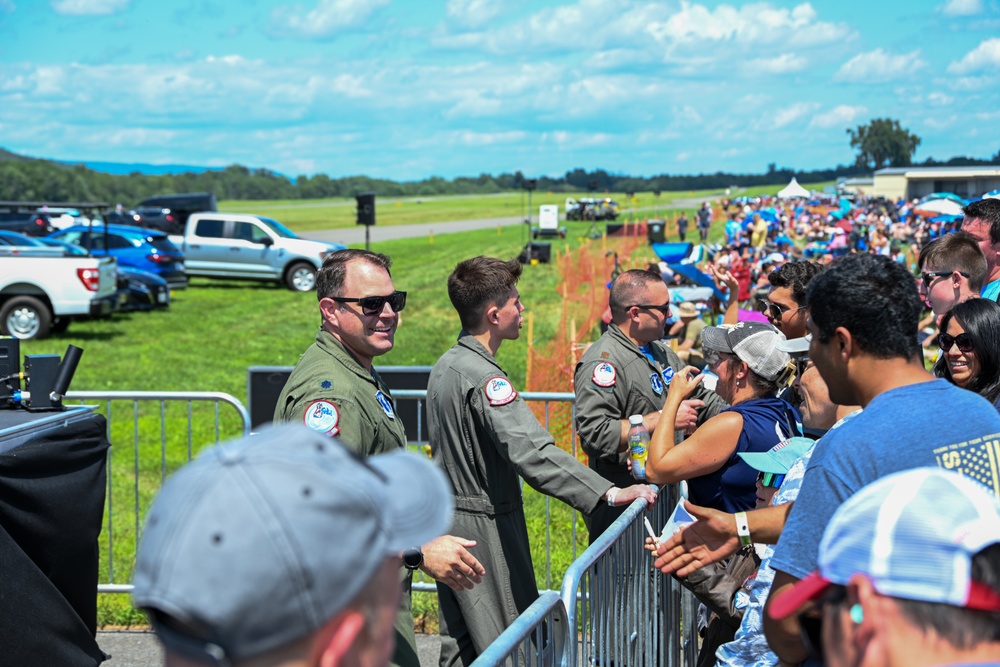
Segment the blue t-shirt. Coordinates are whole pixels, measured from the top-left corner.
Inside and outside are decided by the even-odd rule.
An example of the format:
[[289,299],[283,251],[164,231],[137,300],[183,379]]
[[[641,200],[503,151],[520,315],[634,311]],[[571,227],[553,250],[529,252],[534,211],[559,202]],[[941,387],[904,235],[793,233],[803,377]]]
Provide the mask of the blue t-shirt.
[[819,541],[832,515],[842,502],[864,486],[893,472],[927,466],[936,466],[958,472],[983,484],[1000,497],[1000,464],[996,455],[1000,450],[1000,415],[992,405],[978,394],[959,388],[942,378],[885,391],[874,398],[861,413],[825,436],[818,442],[807,469],[799,495],[785,525],[771,562],[771,567],[801,579],[816,569]]
[[736,448],[729,459],[715,472],[687,480],[689,498],[693,503],[731,513],[752,509],[756,502],[756,482],[757,472],[737,455],[741,452],[764,452],[780,442],[794,435],[799,435],[796,425],[802,421],[793,407],[784,400],[774,397],[765,397],[745,401],[722,411],[739,413],[743,418],[743,426]]
[[982,298],[994,301],[1000,301],[1000,279],[998,279],[986,284],[981,290],[981,298]]

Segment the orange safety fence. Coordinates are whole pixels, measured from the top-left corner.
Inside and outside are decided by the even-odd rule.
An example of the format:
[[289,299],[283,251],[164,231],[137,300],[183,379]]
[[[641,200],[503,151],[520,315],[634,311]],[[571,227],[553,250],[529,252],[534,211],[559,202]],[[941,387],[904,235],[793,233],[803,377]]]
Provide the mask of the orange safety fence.
[[[526,390],[536,392],[572,392],[575,366],[584,349],[599,336],[601,319],[608,305],[608,289],[615,263],[614,253],[618,254],[620,271],[644,267],[645,263],[633,266],[630,257],[634,250],[646,243],[645,234],[637,234],[642,222],[623,225],[622,234],[609,238],[605,234],[600,241],[589,240],[575,250],[555,254],[553,258],[558,264],[560,279],[557,289],[563,298],[559,325],[550,340],[533,340],[530,325],[526,380]],[[532,402],[532,410],[543,425],[547,424],[558,446],[569,452],[573,452],[572,431],[572,409],[569,403],[552,403],[547,407],[539,402]],[[578,451],[580,461],[586,461],[586,455]]]

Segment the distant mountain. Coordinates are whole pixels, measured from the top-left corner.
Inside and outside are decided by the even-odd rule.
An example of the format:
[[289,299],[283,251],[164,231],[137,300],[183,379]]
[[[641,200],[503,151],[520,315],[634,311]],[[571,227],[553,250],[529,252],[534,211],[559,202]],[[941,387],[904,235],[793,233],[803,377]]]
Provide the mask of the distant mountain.
[[117,175],[126,175],[136,172],[148,175],[156,175],[189,173],[201,173],[209,171],[221,171],[225,168],[172,164],[124,163],[97,161],[78,161],[56,160],[30,157],[14,153],[0,147],[0,161],[22,161],[43,160],[54,164],[71,166],[78,164],[83,164],[90,169],[95,171]]

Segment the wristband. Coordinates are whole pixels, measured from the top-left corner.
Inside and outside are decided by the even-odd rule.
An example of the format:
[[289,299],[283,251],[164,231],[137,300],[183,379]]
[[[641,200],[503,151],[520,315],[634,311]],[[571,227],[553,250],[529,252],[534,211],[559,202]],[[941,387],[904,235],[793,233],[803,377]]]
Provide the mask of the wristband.
[[620,489],[614,486],[607,491],[606,496],[606,502],[609,507],[613,507],[615,506],[614,502],[617,494]]
[[752,544],[746,512],[742,511],[735,514],[735,518],[737,531],[740,541],[742,547]]

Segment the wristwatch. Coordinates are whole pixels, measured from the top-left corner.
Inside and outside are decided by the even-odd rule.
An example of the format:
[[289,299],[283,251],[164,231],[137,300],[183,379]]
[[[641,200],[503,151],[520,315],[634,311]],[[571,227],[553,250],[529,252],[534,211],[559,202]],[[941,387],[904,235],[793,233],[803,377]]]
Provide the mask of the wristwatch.
[[405,550],[402,554],[402,560],[404,567],[410,570],[417,570],[423,563],[424,558],[420,547],[413,547]]

